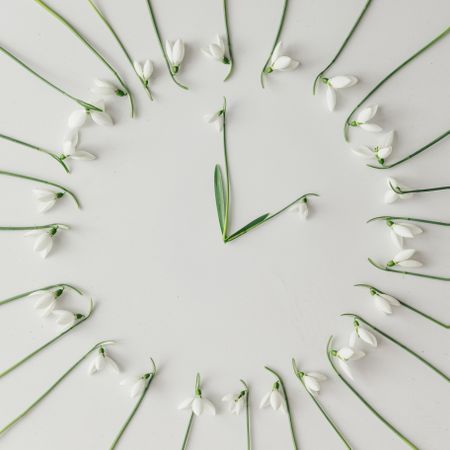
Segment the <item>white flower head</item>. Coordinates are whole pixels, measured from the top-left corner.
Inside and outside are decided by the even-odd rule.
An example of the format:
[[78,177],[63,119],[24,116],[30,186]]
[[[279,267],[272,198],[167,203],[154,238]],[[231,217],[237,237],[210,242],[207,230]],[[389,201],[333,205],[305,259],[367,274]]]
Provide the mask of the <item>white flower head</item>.
[[145,389],[147,385],[150,374],[144,374],[144,375],[125,378],[119,383],[123,386],[128,386],[130,390],[130,397],[135,398],[141,396]]
[[287,414],[286,402],[283,394],[280,392],[281,386],[279,381],[277,381],[272,385],[272,390],[266,393],[263,397],[260,403],[260,409],[270,407],[276,411],[280,411]]
[[62,154],[61,159],[67,159],[87,161],[96,159],[96,156],[87,151],[78,149],[79,140],[79,136],[78,129],[74,128],[69,131],[66,135],[63,140],[62,150]]
[[178,406],[178,410],[190,410],[197,416],[203,414],[216,415],[216,409],[214,405],[210,400],[203,396],[202,391],[200,385],[200,377],[197,373],[194,397],[189,397],[182,401]]
[[366,355],[363,351],[355,349],[351,347],[344,347],[337,351],[333,350],[332,353],[337,359],[340,366],[342,370],[350,379],[354,379],[349,366],[348,361],[355,361],[361,359]]
[[184,43],[181,39],[177,39],[172,45],[170,41],[166,41],[165,50],[166,48],[166,55],[170,63],[172,75],[178,73],[181,64],[184,58],[185,54],[185,47]]
[[413,193],[406,193],[396,192],[396,190],[409,190],[410,188],[404,185],[399,183],[393,178],[390,177],[387,179],[388,189],[385,193],[384,199],[385,203],[391,204],[400,199],[404,200],[409,199],[413,196]]
[[270,58],[268,66],[264,69],[265,73],[270,73],[274,71],[289,71],[294,70],[300,65],[299,61],[295,60],[288,56],[282,54],[282,49],[283,45],[281,40],[275,47]]
[[99,97],[110,96],[117,96],[121,97],[127,94],[121,89],[113,83],[106,80],[96,78],[93,85],[90,90],[94,94]]
[[423,233],[423,229],[411,223],[395,222],[394,220],[388,219],[387,224],[390,229],[390,234],[391,238],[394,243],[399,249],[403,249],[404,239],[409,239],[413,238],[422,233]]
[[319,394],[321,387],[320,383],[327,380],[326,376],[318,372],[298,372],[298,376],[300,376],[303,381],[306,388],[311,394]]
[[358,83],[359,80],[353,75],[342,75],[329,78],[321,77],[321,81],[326,85],[326,100],[329,111],[334,111],[336,104],[336,90],[347,88],[353,86]]
[[246,405],[247,399],[247,390],[242,390],[241,392],[234,394],[228,394],[223,397],[222,401],[226,403],[228,408],[229,412],[233,414],[238,415],[243,411]]
[[400,306],[401,304],[396,298],[390,295],[376,290],[371,287],[370,292],[373,299],[375,307],[377,310],[385,314],[392,314],[392,306]]
[[39,311],[41,317],[46,317],[50,315],[54,310],[56,306],[58,298],[61,296],[64,290],[63,288],[59,288],[55,290],[40,290],[30,293],[28,297],[35,299],[34,308]]
[[70,129],[78,129],[82,127],[85,123],[88,117],[91,117],[94,123],[103,126],[113,126],[113,121],[110,115],[106,112],[104,102],[100,100],[93,103],[99,110],[97,110],[82,108],[77,109],[70,114],[68,120],[68,125]]
[[117,364],[108,354],[103,346],[98,348],[97,353],[91,363],[87,372],[91,375],[104,369],[104,368],[108,368],[114,372],[119,374],[120,370]]
[[398,266],[410,268],[416,268],[424,266],[421,262],[410,258],[415,255],[416,251],[415,249],[403,249],[396,254],[386,265],[388,267]]
[[148,59],[146,60],[145,60],[143,64],[139,63],[138,61],[134,61],[133,64],[134,69],[136,73],[146,86],[148,85],[148,82],[150,78],[153,73],[153,68],[154,70],[153,63]]
[[375,335],[371,332],[365,327],[360,325],[359,321],[355,319],[353,323],[353,330],[350,335],[349,340],[349,345],[351,348],[355,348],[358,339],[359,339],[373,347],[377,347],[378,344]]
[[58,224],[50,227],[50,228],[31,230],[25,233],[25,237],[34,237],[35,239],[33,250],[38,253],[43,257],[41,258],[46,258],[50,252],[53,246],[53,239],[57,232],[61,229],[68,229],[68,227],[62,224]]
[[64,192],[49,190],[51,189],[33,188],[33,194],[37,202],[38,212],[42,213],[50,210],[56,204],[57,200],[64,196]]
[[52,316],[56,317],[56,324],[65,329],[71,328],[74,324],[84,316],[78,313],[74,313],[70,311],[62,309],[54,309],[52,312]]
[[382,131],[382,129],[379,125],[369,122],[376,114],[378,109],[378,105],[372,105],[365,108],[358,113],[355,120],[348,124],[353,127],[358,127],[368,132],[377,133]]
[[289,208],[290,212],[298,214],[299,218],[306,219],[309,215],[309,210],[307,197],[304,197]]
[[363,158],[368,159],[375,159],[380,165],[384,165],[387,158],[392,154],[393,148],[393,143],[395,132],[392,130],[386,134],[380,142],[380,143],[375,146],[361,146],[356,148],[352,148],[353,153]]
[[230,60],[227,55],[227,50],[225,41],[220,35],[216,35],[215,41],[209,45],[207,49],[202,49],[202,52],[209,58],[223,63],[224,64],[230,64]]
[[208,123],[214,126],[215,128],[219,133],[223,131],[224,119],[224,110],[222,109],[220,110],[215,112],[211,114],[204,114],[203,118],[207,124]]

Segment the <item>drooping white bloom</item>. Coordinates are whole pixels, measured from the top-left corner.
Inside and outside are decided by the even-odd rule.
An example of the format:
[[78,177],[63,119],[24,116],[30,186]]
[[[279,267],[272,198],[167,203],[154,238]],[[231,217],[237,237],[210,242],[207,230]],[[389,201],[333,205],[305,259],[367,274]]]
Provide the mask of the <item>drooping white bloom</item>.
[[185,399],[184,401],[179,404],[178,409],[181,410],[190,410],[197,416],[198,416],[204,413],[211,415],[216,415],[216,409],[212,402],[208,399],[204,397],[200,394],[196,394],[194,397],[190,397]]
[[348,362],[351,361],[355,361],[361,359],[366,355],[363,351],[359,350],[349,347],[344,347],[337,351],[336,355],[339,364],[342,370],[350,379],[354,380],[353,376],[350,369]]
[[78,318],[79,315],[67,310],[61,309],[56,309],[52,311],[52,315],[56,317],[56,323],[63,328],[69,328],[73,326],[76,322]]
[[378,145],[374,146],[361,146],[356,148],[352,148],[353,153],[363,158],[370,159],[376,159],[382,166],[385,161],[391,154],[393,150],[393,143],[395,132],[392,130],[385,135]]
[[41,258],[46,258],[50,252],[53,246],[53,238],[59,229],[69,229],[65,226],[60,224],[56,228],[56,226],[50,228],[42,229],[31,230],[26,232],[25,235],[27,237],[34,237],[35,239],[33,250],[38,253],[43,257]]
[[408,239],[413,238],[423,232],[423,229],[413,224],[409,223],[395,222],[391,221],[387,224],[390,228],[390,232],[391,238],[394,243],[398,248],[402,249],[403,245],[404,239]]
[[154,70],[153,63],[148,59],[147,58],[142,65],[138,62],[134,60],[133,65],[136,73],[139,77],[144,83],[146,85],[147,85],[150,78],[153,73],[153,68]]
[[349,346],[353,349],[356,345],[358,338],[365,342],[373,347],[377,347],[377,340],[374,334],[366,328],[362,326],[357,322],[355,321],[353,330],[350,335],[349,340]]
[[96,355],[92,361],[87,372],[91,375],[106,368],[110,368],[113,372],[117,373],[121,372],[117,364],[106,352],[105,347],[100,347]]
[[288,56],[282,54],[282,49],[283,45],[280,40],[274,49],[270,58],[268,67],[265,70],[266,73],[270,73],[273,71],[287,71],[294,70],[300,65],[299,61],[295,60]]
[[216,60],[225,64],[229,64],[230,61],[226,54],[227,50],[225,41],[220,35],[216,35],[215,42],[210,44],[207,49],[202,49],[202,51],[208,58]]
[[64,192],[56,192],[52,190],[48,189],[34,188],[33,190],[33,194],[37,202],[38,210],[41,213],[45,212],[49,210],[56,204],[57,200],[61,198],[64,194]]
[[403,249],[395,255],[393,259],[387,263],[387,266],[390,267],[397,265],[403,267],[415,268],[424,266],[420,261],[418,261],[410,258],[416,253],[416,249]]
[[101,111],[92,110],[88,110],[84,108],[77,109],[70,114],[68,120],[68,124],[69,128],[74,129],[78,129],[82,127],[85,123],[89,116],[96,124],[103,126],[113,126],[113,121],[110,115],[105,111],[105,107],[104,102],[100,100],[101,101],[96,101],[94,106],[98,107]]
[[306,219],[309,215],[309,210],[307,198],[305,197],[290,207],[289,210],[290,212],[298,214],[301,218]]
[[132,398],[139,397],[144,392],[147,382],[147,380],[145,376],[133,376],[135,377],[130,377],[123,379],[120,383],[121,386],[128,386],[130,389],[130,397]]
[[240,393],[234,394],[229,394],[225,395],[222,399],[223,402],[227,403],[228,409],[232,414],[238,415],[244,410],[246,403],[246,391],[241,391]]
[[121,89],[117,86],[110,82],[106,80],[98,79],[98,78],[94,80],[94,85],[90,89],[92,93],[99,97],[108,96],[119,95],[118,92],[121,92]]
[[374,301],[375,308],[379,311],[385,314],[392,314],[392,306],[400,306],[400,302],[394,297],[385,293],[373,291],[372,294]]
[[224,120],[223,111],[224,110],[220,110],[211,114],[207,114],[203,116],[204,120],[208,123],[214,125],[214,126],[219,133],[223,131]]
[[79,136],[78,129],[74,128],[69,131],[64,138],[62,148],[63,149],[62,153],[65,158],[69,158],[75,160],[79,160],[88,161],[96,159],[96,156],[91,153],[84,150],[78,150]]
[[173,45],[167,40],[165,45],[166,51],[166,55],[170,63],[172,73],[175,74],[179,71],[179,68],[184,58],[185,54],[185,48],[184,43],[181,39],[177,39]]
[[320,382],[323,382],[327,380],[326,376],[318,372],[307,372],[303,374],[302,378],[306,387],[309,392],[314,393],[319,393],[321,388]]
[[327,104],[329,111],[334,111],[336,104],[336,90],[341,89],[347,88],[353,86],[358,83],[358,79],[354,76],[350,75],[343,75],[341,76],[335,76],[331,78],[322,78],[322,80],[326,85],[326,98]]
[[285,413],[287,412],[284,396],[280,393],[279,389],[280,389],[279,385],[276,381],[271,391],[267,392],[262,399],[260,403],[260,409],[262,409],[270,406],[273,410],[278,411]]
[[42,290],[36,291],[32,293],[27,296],[35,299],[34,308],[40,312],[41,317],[46,317],[50,315],[54,310],[57,304],[57,300],[62,292],[60,289],[55,291],[49,290]]
[[376,114],[378,109],[378,105],[372,105],[366,108],[365,108],[358,113],[355,121],[351,122],[351,126],[358,127],[366,131],[374,133],[381,132],[382,128],[378,125],[373,123],[368,123]]
[[400,199],[410,199],[413,195],[413,193],[399,193],[394,191],[393,188],[399,188],[403,190],[407,190],[410,188],[399,183],[393,178],[390,177],[387,179],[388,189],[385,193],[384,199],[385,203],[391,204]]

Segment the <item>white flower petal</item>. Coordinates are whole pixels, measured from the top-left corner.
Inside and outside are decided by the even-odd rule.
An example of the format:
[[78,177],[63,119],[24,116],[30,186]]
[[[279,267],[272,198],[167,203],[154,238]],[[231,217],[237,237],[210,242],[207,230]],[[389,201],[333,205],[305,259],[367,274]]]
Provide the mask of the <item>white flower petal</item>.
[[359,326],[358,329],[358,336],[365,342],[370,345],[374,347],[377,347],[377,340],[374,334],[372,333],[367,329],[365,327]]
[[224,58],[224,50],[220,48],[217,44],[210,44],[209,47],[209,51],[214,58],[220,61]]
[[399,249],[403,249],[404,241],[403,237],[402,237],[397,234],[391,229],[390,231],[390,235],[391,239],[395,246]]
[[195,397],[193,400],[192,405],[192,412],[197,416],[201,415],[204,409],[204,404],[203,399],[199,397]]
[[321,382],[323,382],[327,380],[328,378],[327,376],[321,373],[317,372],[308,372],[305,374],[316,379]]
[[275,47],[270,59],[269,65],[272,66],[272,65],[278,58],[281,54],[282,46],[283,45],[281,41],[279,41]]
[[380,159],[384,159],[388,158],[391,154],[393,149],[392,150],[392,146],[387,146],[379,148],[377,155]]
[[283,403],[283,398],[279,391],[276,389],[274,389],[271,394],[270,397],[270,403],[271,407],[275,410],[277,410],[280,408]]
[[394,130],[391,130],[385,135],[382,141],[382,146],[385,147],[392,147],[395,133]]
[[110,115],[104,111],[92,111],[91,110],[90,115],[93,121],[97,124],[103,126],[111,126],[113,125],[113,121]]
[[316,392],[320,392],[320,384],[316,378],[306,375],[303,378],[305,385],[308,389],[308,390]]
[[38,211],[39,213],[43,213],[48,211],[56,204],[57,200],[55,199],[48,201],[40,201],[38,204]]
[[42,234],[41,234],[36,238],[34,246],[34,251],[39,252],[44,251],[47,247],[52,245],[53,241],[51,236],[46,232]]
[[372,123],[361,123],[363,124],[359,125],[362,130],[373,133],[377,133],[382,131],[382,129],[379,125]]
[[397,263],[410,259],[416,252],[416,250],[414,249],[404,249],[396,254],[393,259],[393,261]]
[[350,359],[354,354],[354,349],[349,347],[343,347],[337,352],[337,356],[341,359],[346,360]]
[[326,86],[326,96],[327,106],[329,110],[330,111],[334,111],[336,103],[336,93],[333,87],[329,86]]
[[399,199],[400,198],[398,194],[391,189],[389,189],[389,190],[385,192],[384,199],[385,203],[389,204],[393,203]]
[[338,359],[338,363],[342,371],[346,376],[352,380],[354,380],[353,376],[351,372],[348,364],[344,361],[340,359]]
[[45,308],[49,306],[55,299],[55,296],[53,292],[49,291],[37,291],[33,293],[28,296],[38,297],[34,304],[34,308],[37,309]]
[[356,344],[357,338],[358,337],[357,333],[355,329],[354,328],[350,334],[349,339],[349,346],[352,348],[354,348]]
[[78,150],[76,151],[70,155],[70,158],[74,160],[89,161],[97,159],[95,155],[83,150]]
[[77,109],[70,114],[68,120],[68,126],[73,129],[82,127],[86,121],[88,115],[85,109]]
[[207,123],[211,123],[218,119],[219,115],[219,113],[217,112],[215,112],[211,114],[205,114],[203,117],[203,118]]
[[409,260],[405,260],[398,263],[398,265],[402,267],[415,268],[422,267],[423,265],[423,263],[419,261],[415,260],[407,259]]
[[165,48],[167,57],[171,63],[173,63],[172,48],[172,47],[171,43],[167,40],[166,39]]
[[412,238],[415,236],[414,235],[411,229],[405,225],[399,224],[394,223],[391,227],[391,228],[396,235],[403,237],[408,238]]
[[187,398],[180,403],[178,407],[178,410],[183,410],[190,409],[193,402],[194,398],[190,397],[191,398]]
[[376,115],[378,109],[378,105],[372,105],[365,108],[359,112],[357,116],[356,121],[362,123],[366,123]]
[[349,360],[354,361],[361,359],[365,356],[365,352],[361,351],[362,350],[357,350],[355,349],[353,354]]
[[185,53],[185,49],[183,41],[179,39],[177,39],[174,44],[172,50],[172,63],[176,66],[180,65],[184,58]]
[[203,408],[205,413],[214,416],[216,413],[216,409],[212,402],[208,399],[206,398],[202,398]]
[[143,74],[143,69],[140,63],[136,61],[134,61],[133,64],[134,69],[137,75],[142,79],[144,75]]
[[379,293],[378,296],[379,296],[388,302],[393,306],[400,306],[401,304],[396,298],[392,296],[385,293]]
[[140,396],[143,392],[145,388],[146,384],[145,380],[141,378],[133,384],[130,390],[130,397],[133,398]]
[[370,147],[366,146],[360,146],[362,147],[355,148],[351,148],[352,152],[356,155],[362,157],[366,159],[372,159],[374,158],[374,154]]
[[118,365],[117,364],[110,356],[106,355],[105,354],[104,358],[106,365],[110,367],[115,373],[120,373],[120,370]]
[[271,392],[266,393],[262,399],[260,403],[260,409],[262,409],[270,405],[270,401],[271,393],[273,392],[269,391]]
[[291,58],[287,56],[279,56],[274,62],[271,66],[273,70],[281,70],[279,71],[287,70],[289,69],[292,62]]
[[376,309],[386,314],[392,314],[392,307],[390,303],[379,295],[376,294],[374,297],[374,302]]
[[153,73],[154,67],[152,62],[148,59],[144,62],[143,71],[143,78],[148,81]]
[[356,77],[352,76],[342,75],[344,76],[336,76],[329,79],[329,84],[335,89],[339,89],[346,88],[352,86],[358,82],[358,80]]
[[400,223],[399,221],[398,225],[401,226],[408,228],[411,232],[413,236],[419,235],[419,234],[423,233],[423,229],[416,225],[411,223]]
[[48,189],[34,188],[32,191],[34,196],[37,200],[48,201],[55,199],[57,193],[53,191]]

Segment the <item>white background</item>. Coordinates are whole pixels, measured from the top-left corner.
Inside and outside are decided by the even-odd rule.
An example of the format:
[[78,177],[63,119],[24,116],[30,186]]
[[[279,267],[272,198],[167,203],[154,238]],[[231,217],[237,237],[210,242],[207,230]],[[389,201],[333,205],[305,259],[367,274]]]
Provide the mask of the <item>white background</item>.
[[[15,232],[0,233],[1,297],[59,282],[75,283],[95,299],[98,306],[92,319],[0,382],[0,427],[15,417],[96,341],[115,338],[119,343],[110,351],[127,374],[145,372],[151,355],[161,368],[140,411],[125,434],[121,449],[180,449],[189,414],[175,410],[179,402],[192,393],[196,371],[203,375],[203,393],[218,405],[218,417],[201,417],[194,424],[190,449],[244,449],[244,417],[230,416],[219,401],[224,393],[239,390],[239,377],[251,383],[254,449],[292,449],[286,416],[257,408],[261,397],[270,388],[274,378],[262,368],[266,363],[283,374],[293,408],[301,449],[339,449],[342,445],[291,372],[290,357],[296,357],[301,368],[321,371],[331,376],[319,398],[356,449],[402,449],[406,446],[369,412],[331,371],[324,350],[329,334],[336,335],[336,345],[346,344],[352,320],[338,317],[343,312],[357,312],[407,344],[448,373],[450,369],[448,332],[402,308],[389,318],[376,313],[367,292],[352,286],[359,281],[370,283],[448,322],[449,285],[380,272],[368,265],[367,256],[386,262],[395,252],[384,223],[364,224],[372,216],[386,214],[420,216],[450,221],[449,193],[424,194],[392,206],[383,203],[387,172],[366,168],[343,141],[342,126],[347,113],[377,81],[448,26],[448,1],[379,0],[374,2],[351,42],[329,74],[354,74],[362,81],[355,87],[340,91],[336,113],[326,111],[323,89],[311,96],[312,80],[334,55],[363,6],[363,1],[291,1],[282,38],[290,55],[302,61],[297,72],[271,75],[264,90],[259,86],[258,74],[271,48],[281,12],[282,1],[256,0],[230,1],[230,18],[236,69],[229,82],[223,83],[226,67],[205,58],[199,49],[224,30],[221,1],[153,1],[164,38],[187,41],[187,53],[179,79],[191,88],[187,93],[174,85],[167,74],[144,2],[99,2],[135,59],[151,58],[157,64],[152,85],[156,100],[151,104],[114,41],[85,1],[74,0],[52,3],[90,37],[125,76],[136,96],[139,118],[130,120],[126,98],[108,105],[117,125],[109,129],[91,125],[82,130],[81,147],[98,155],[98,161],[73,163],[73,174],[65,175],[60,167],[44,155],[0,141],[1,168],[47,178],[73,188],[83,202],[79,212],[68,197],[46,215],[37,214],[31,193],[34,183],[0,177],[0,225],[27,225],[62,221],[74,228],[58,238],[54,251],[45,262],[32,251],[32,241]],[[48,398],[0,439],[0,449],[107,449],[133,405],[118,376],[108,371],[89,378],[86,364],[72,373]],[[354,366],[356,388],[420,448],[442,450],[449,440],[448,384],[410,355],[380,337],[380,347]],[[382,105],[375,120],[385,128],[398,130],[393,160],[422,146],[448,128],[448,37],[414,62],[377,92],[372,101]],[[105,67],[63,26],[32,1],[3,2],[0,18],[0,42],[50,79],[86,101],[94,77],[111,78]],[[63,140],[68,115],[77,106],[34,78],[1,54],[1,132],[56,150]],[[213,167],[222,160],[221,137],[201,119],[220,106],[224,94],[229,100],[228,130],[232,185],[232,230],[267,211],[275,211],[304,192],[318,192],[321,197],[311,203],[311,217],[305,222],[287,213],[229,245],[221,243],[213,193]],[[51,320],[41,321],[27,300],[0,308],[0,364],[4,368],[58,332]],[[449,184],[447,141],[392,172],[401,182],[417,187]],[[448,229],[430,226],[414,243],[428,273],[450,274]],[[352,143],[376,143],[379,137],[352,129]],[[85,308],[75,296],[64,300],[67,307]]]

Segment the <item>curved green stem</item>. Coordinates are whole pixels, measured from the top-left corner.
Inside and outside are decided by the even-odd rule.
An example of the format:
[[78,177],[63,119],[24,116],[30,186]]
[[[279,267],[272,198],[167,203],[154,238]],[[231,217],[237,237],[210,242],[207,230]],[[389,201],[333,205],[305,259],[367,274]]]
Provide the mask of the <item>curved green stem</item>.
[[83,292],[79,289],[75,287],[72,285],[65,283],[58,283],[60,284],[56,284],[25,292],[6,299],[0,301],[0,306],[10,303],[17,300],[22,299],[38,291],[51,290],[55,288],[65,289],[66,288],[74,290],[74,291],[80,295],[83,295]]
[[234,68],[234,62],[232,50],[231,37],[229,23],[228,4],[228,0],[223,0],[224,21],[225,23],[226,37],[228,50],[229,62],[229,69],[224,81],[228,80],[232,73]]
[[[412,311],[423,317],[440,326],[447,329],[450,329],[450,324],[447,324],[439,320],[434,318],[431,316],[411,306],[405,302],[395,297],[398,302],[403,306]],[[368,288],[372,295],[377,294],[385,294],[390,295],[383,291],[371,285],[365,284],[356,284],[355,287],[363,287]]]
[[345,313],[340,316],[347,317],[352,317],[368,326],[375,331],[383,336],[403,349],[415,357],[435,372],[442,377],[448,382],[450,382],[450,377],[444,373],[427,360],[414,351],[404,344],[400,342],[386,333],[381,330],[360,316],[352,313]]
[[227,143],[226,120],[226,116],[227,106],[226,97],[224,97],[223,110],[223,128],[222,132],[223,140],[224,160],[225,164],[226,188],[225,214],[224,224],[223,228],[222,237],[224,242],[226,242],[228,229],[230,209],[230,196],[231,186],[229,165]]
[[97,344],[90,349],[53,383],[44,393],[40,396],[28,407],[20,414],[5,426],[0,429],[0,435],[4,433],[24,417],[32,410],[44,399],[77,367],[93,352],[102,346],[108,345],[113,343],[113,341],[102,341]]
[[386,419],[367,401],[362,396],[341,374],[337,369],[333,361],[332,355],[332,351],[331,347],[333,336],[330,336],[327,345],[327,357],[329,361],[331,366],[337,375],[341,380],[353,393],[374,415],[380,420],[393,432],[406,444],[411,448],[415,450],[419,450],[419,448],[415,445]]
[[448,130],[442,134],[429,143],[414,152],[399,160],[395,162],[390,164],[379,166],[371,164],[367,164],[367,166],[372,168],[379,169],[387,169],[395,167],[411,159],[420,154],[440,141],[445,138],[450,134],[450,130]]
[[265,365],[265,369],[267,370],[275,376],[281,387],[284,395],[284,398],[288,415],[293,446],[294,449],[297,450],[299,449],[294,425],[292,413],[290,407],[289,401],[286,389],[282,379],[278,373],[274,370],[266,366]]
[[20,366],[45,349],[78,326],[88,319],[91,315],[93,311],[94,307],[92,299],[90,299],[90,305],[88,313],[86,315],[80,314],[76,314],[77,318],[76,322],[70,327],[53,338],[41,346],[36,349],[32,352],[5,370],[0,373],[0,378],[2,378]]
[[41,225],[29,226],[2,226],[0,227],[0,231],[24,231],[41,230],[54,228],[59,229],[59,228],[64,229],[69,229],[69,226],[64,224],[57,223],[54,223],[50,224]]
[[279,25],[273,46],[268,58],[267,59],[261,71],[260,78],[260,80],[262,88],[264,88],[264,79],[265,71],[267,68],[270,62],[273,53],[277,44],[278,44],[284,24],[287,12],[288,4],[289,0],[284,0],[284,4],[280,21]]
[[398,66],[391,72],[380,81],[375,86],[356,106],[351,112],[348,116],[345,121],[344,128],[344,136],[346,141],[348,141],[348,128],[351,122],[351,118],[358,108],[370,98],[381,86],[403,68],[420,55],[430,48],[439,41],[445,37],[450,32],[450,26],[441,33],[431,41],[418,51]]
[[367,1],[364,7],[353,26],[334,58],[331,61],[317,76],[314,81],[313,86],[313,95],[315,95],[316,87],[317,82],[323,75],[337,60],[345,48],[347,44],[359,25],[362,19],[370,5],[373,0],[367,0]]
[[110,450],[115,449],[120,440],[142,403],[145,397],[156,374],[156,366],[153,359],[150,358],[152,365],[152,371],[142,376],[146,378],[146,385],[143,391],[136,404],[117,435],[110,448]]
[[450,223],[448,222],[435,221],[426,219],[414,218],[410,217],[394,216],[379,216],[370,219],[366,222],[369,223],[378,220],[394,220],[411,221],[420,223],[431,224],[442,226],[450,226]]
[[147,0],[148,8],[153,26],[155,32],[158,40],[163,57],[166,63],[169,74],[172,79],[176,85],[183,89],[188,90],[188,87],[182,84],[178,81],[173,73],[172,74],[171,64],[166,53],[162,39],[156,19],[151,1],[152,0]]
[[122,50],[124,54],[129,62],[132,68],[150,99],[150,100],[154,100],[153,99],[152,93],[147,83],[137,74],[135,69],[133,60],[130,55],[128,51],[120,38],[106,17],[95,3],[94,0],[87,0],[95,12],[111,33]]
[[403,189],[397,186],[395,188],[391,183],[390,185],[393,191],[399,194],[418,193],[434,192],[439,191],[446,190],[450,189],[450,185],[435,187],[430,188],[414,189]]
[[378,264],[375,262],[370,258],[368,258],[369,263],[373,265],[375,267],[379,269],[384,271],[389,272],[405,275],[409,275],[424,278],[443,281],[450,281],[450,277],[439,276],[423,274],[424,273],[405,271],[401,270],[397,270]]
[[329,415],[321,404],[317,399],[307,388],[303,379],[302,372],[298,370],[295,359],[292,357],[292,362],[294,373],[301,383],[322,414],[331,426],[336,433],[340,438],[347,449],[352,450],[352,448],[342,433]]
[[248,385],[243,379],[240,380],[244,387],[246,392],[245,396],[246,406],[246,436],[247,450],[251,450],[252,446],[251,422],[250,413],[250,390]]
[[129,99],[131,113],[131,117],[134,117],[134,101],[133,96],[130,90],[122,78],[116,70],[107,60],[94,46],[77,28],[64,17],[51,7],[43,0],[33,0],[41,6],[54,17],[58,20],[72,32],[80,41],[84,43],[86,47],[90,49],[97,57],[110,71],[124,90],[123,95],[127,95]]
[[18,139],[7,135],[1,134],[0,133],[0,138],[4,139],[9,141],[26,147],[40,152],[46,154],[55,160],[62,166],[66,173],[69,173],[70,171],[68,167],[58,154],[54,153],[51,151],[34,145]]
[[82,208],[81,207],[80,203],[77,197],[73,192],[66,188],[60,185],[46,180],[12,172],[0,170],[0,175],[8,176],[27,180],[44,184],[60,189],[65,193],[72,197],[76,204],[78,208]]

